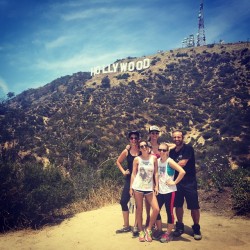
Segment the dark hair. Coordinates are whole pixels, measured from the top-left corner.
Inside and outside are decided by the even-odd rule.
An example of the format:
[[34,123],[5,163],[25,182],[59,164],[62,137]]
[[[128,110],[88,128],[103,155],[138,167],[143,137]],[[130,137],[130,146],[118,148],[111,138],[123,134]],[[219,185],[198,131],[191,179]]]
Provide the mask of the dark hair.
[[135,130],[136,131],[130,131],[128,134],[128,138],[132,137],[130,136],[134,134],[135,135],[139,138],[138,139],[140,138],[140,132]]
[[173,131],[172,134],[172,135],[177,132],[181,133],[182,134],[182,138],[184,138],[184,132],[182,130],[178,129],[177,129]]
[[[141,140],[139,143],[140,146],[140,143],[145,142],[148,147],[149,145],[147,140]],[[150,142],[150,144],[151,144],[151,143]]]

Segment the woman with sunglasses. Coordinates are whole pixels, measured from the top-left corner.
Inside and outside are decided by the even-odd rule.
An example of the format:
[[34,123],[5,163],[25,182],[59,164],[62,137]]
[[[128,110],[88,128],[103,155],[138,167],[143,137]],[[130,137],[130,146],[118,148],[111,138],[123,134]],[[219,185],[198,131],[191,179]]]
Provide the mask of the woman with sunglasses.
[[155,155],[158,159],[160,156],[160,155],[158,151],[159,143],[158,141],[159,139],[160,130],[158,126],[154,125],[152,126],[150,126],[149,130],[148,139],[149,143],[150,141],[151,149],[151,154]]
[[[156,156],[158,159],[160,156],[160,155],[158,151],[159,143],[158,143],[160,131],[159,127],[155,125],[149,127],[148,138],[148,140],[149,150],[151,154]],[[148,226],[150,218],[150,210],[151,208],[149,203],[145,199],[145,206],[147,219],[146,217],[146,227]]]
[[[141,141],[139,144],[141,154],[134,159],[133,166],[133,170],[131,178],[130,193],[131,196],[134,196],[136,203],[136,215],[139,232],[139,241],[142,242],[146,241],[151,242],[152,240],[152,227],[154,223],[159,212],[159,208],[156,197],[158,193],[158,171],[157,158],[150,154],[148,147],[148,141]],[[152,212],[149,223],[148,227],[143,232],[142,223],[143,200],[144,196],[152,208]]]
[[[158,159],[160,156],[160,152],[158,151],[159,145],[160,132],[160,128],[158,126],[154,125],[153,125],[149,127],[148,137],[148,141],[150,144],[150,150],[151,154],[156,156]],[[146,222],[146,226],[148,225],[150,216],[150,206],[145,199],[145,205],[147,217]],[[170,143],[167,145],[171,148],[174,148],[176,144]]]
[[[160,156],[160,154],[158,150],[159,146],[160,130],[158,126],[154,125],[152,126],[150,126],[149,131],[148,141],[150,142],[151,146],[151,153],[157,157],[158,159]],[[176,145],[172,143],[167,143],[167,144],[169,147],[169,149],[174,148]]]
[[[129,225],[129,214],[128,203],[130,199],[130,185],[131,175],[133,167],[133,162],[135,157],[139,155],[139,149],[138,144],[140,137],[140,133],[137,131],[132,131],[128,133],[128,138],[130,142],[130,148],[128,149],[124,149],[121,153],[116,162],[117,166],[121,172],[125,177],[125,181],[120,201],[121,206],[122,210],[123,218],[124,223],[123,228],[116,230],[116,233],[123,233],[132,231]],[[127,168],[125,169],[122,165],[122,164],[125,159],[127,160]],[[135,228],[137,224],[136,221],[136,217],[135,219]]]
[[[185,170],[173,160],[174,159],[169,158],[169,148],[168,144],[163,142],[164,143],[160,143],[158,150],[160,154],[160,158],[158,160],[159,185],[159,193],[157,196],[158,203],[160,210],[164,203],[165,205],[168,220],[167,229],[165,233],[162,230],[162,225],[161,216],[159,212],[156,222],[157,227],[157,231],[155,231],[153,235],[153,239],[159,240],[163,243],[172,240],[170,235],[174,226],[174,219],[173,210],[175,195],[176,188],[176,184],[179,183],[185,174]],[[174,180],[175,171],[179,172],[177,178]]]

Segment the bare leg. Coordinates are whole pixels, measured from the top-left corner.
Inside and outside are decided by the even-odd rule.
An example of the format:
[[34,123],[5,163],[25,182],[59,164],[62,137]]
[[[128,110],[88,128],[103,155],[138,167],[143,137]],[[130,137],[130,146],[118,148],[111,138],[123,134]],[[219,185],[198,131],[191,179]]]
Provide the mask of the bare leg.
[[191,214],[194,224],[199,224],[200,216],[200,210],[198,209],[194,209],[196,210],[191,210]]
[[150,219],[150,208],[151,208],[150,204],[145,197],[145,202],[146,216],[146,226],[148,226]]
[[162,231],[162,220],[156,220],[156,224],[157,228],[158,231]]
[[135,216],[134,227],[137,227],[138,225],[136,212],[135,210]]
[[183,207],[176,207],[175,211],[176,213],[177,221],[181,223],[183,223],[183,218],[184,212]]
[[158,203],[156,197],[154,193],[150,193],[152,194],[145,195],[145,197],[149,203],[152,208],[152,213],[150,217],[150,221],[148,227],[149,230],[151,230],[153,225],[154,225],[155,222],[159,212],[159,208]]
[[123,215],[124,223],[124,227],[128,227],[129,225],[129,211],[122,211]]
[[167,232],[169,235],[172,231],[174,227],[174,224],[169,224],[168,222],[167,228]]
[[139,231],[142,231],[143,230],[142,225],[142,219],[143,203],[143,194],[139,192],[136,192],[135,190],[134,195],[136,203],[136,217]]

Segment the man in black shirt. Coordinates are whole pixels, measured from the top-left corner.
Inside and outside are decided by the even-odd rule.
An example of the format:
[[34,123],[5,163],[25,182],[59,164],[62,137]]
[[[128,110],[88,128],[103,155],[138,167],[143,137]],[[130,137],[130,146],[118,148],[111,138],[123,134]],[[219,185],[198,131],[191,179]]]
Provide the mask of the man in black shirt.
[[191,214],[194,224],[192,227],[194,234],[194,239],[199,240],[202,238],[200,231],[200,227],[199,223],[200,217],[200,210],[198,198],[197,185],[196,177],[195,160],[194,150],[192,146],[184,143],[184,137],[182,131],[178,131],[174,131],[172,135],[173,141],[176,145],[176,147],[170,150],[169,156],[181,166],[183,167],[186,173],[183,179],[177,185],[177,190],[175,199],[176,215],[177,219],[176,226],[174,233],[173,232],[174,236],[179,237],[184,231],[183,217],[184,211],[183,209],[184,199],[185,198],[187,205],[187,209],[191,210]]

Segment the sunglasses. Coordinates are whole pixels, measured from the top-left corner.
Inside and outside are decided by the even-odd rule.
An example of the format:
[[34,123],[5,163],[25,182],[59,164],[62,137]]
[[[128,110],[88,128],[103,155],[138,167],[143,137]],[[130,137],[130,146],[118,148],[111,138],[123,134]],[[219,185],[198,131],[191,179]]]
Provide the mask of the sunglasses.
[[158,135],[160,133],[158,132],[151,132],[152,135]]
[[149,146],[147,145],[140,145],[140,147],[141,149],[146,148]]
[[167,149],[158,149],[159,152],[167,152]]
[[133,140],[138,140],[138,138],[136,137],[131,137],[128,139]]

